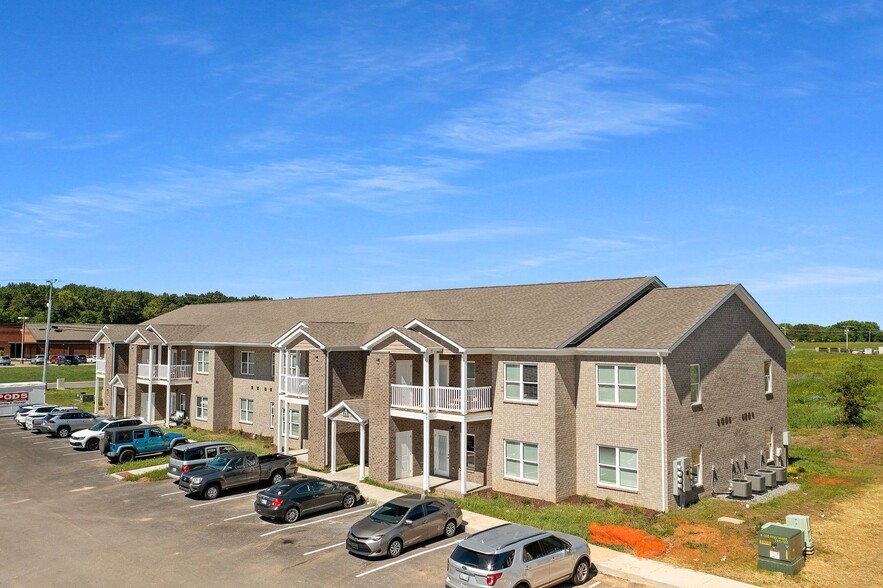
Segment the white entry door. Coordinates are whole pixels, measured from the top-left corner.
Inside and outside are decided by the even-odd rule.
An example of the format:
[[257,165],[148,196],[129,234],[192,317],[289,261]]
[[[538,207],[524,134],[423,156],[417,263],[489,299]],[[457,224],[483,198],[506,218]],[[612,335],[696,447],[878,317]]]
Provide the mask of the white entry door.
[[396,479],[413,477],[413,456],[412,433],[411,431],[396,432]]
[[433,436],[434,474],[441,477],[449,477],[449,431],[436,429]]
[[411,360],[396,360],[395,365],[395,383],[401,385],[407,385],[409,386],[413,384],[413,365]]
[[149,421],[147,422],[153,422],[152,407],[148,406],[148,402],[149,394],[144,391],[141,395],[141,406],[140,415]]
[[439,380],[437,385],[446,387],[449,386],[450,368],[450,364],[449,360],[439,360]]

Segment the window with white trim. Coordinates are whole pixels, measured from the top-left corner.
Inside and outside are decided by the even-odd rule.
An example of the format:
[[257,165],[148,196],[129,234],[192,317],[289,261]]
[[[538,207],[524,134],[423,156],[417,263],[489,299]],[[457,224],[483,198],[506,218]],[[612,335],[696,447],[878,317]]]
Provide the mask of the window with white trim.
[[241,351],[241,360],[240,371],[241,375],[254,375],[255,355],[255,351]]
[[475,369],[475,362],[467,361],[467,388],[473,388],[476,386]]
[[518,441],[505,440],[505,456],[504,477],[512,479],[534,482],[538,482],[538,445],[535,443],[529,443]]
[[692,486],[702,486],[702,445],[700,445],[691,447],[691,470]]
[[466,453],[467,457],[467,471],[475,471],[475,435],[467,433]]
[[300,410],[288,410],[288,436],[291,438],[300,438]]
[[701,404],[701,399],[700,368],[699,364],[690,364],[690,396],[691,404]]
[[271,402],[269,406],[269,410],[270,418],[269,424],[270,428],[275,428],[275,403]]
[[209,363],[209,350],[196,350],[196,373],[203,374],[209,374],[208,362]]
[[636,367],[619,365],[597,365],[597,403],[602,404],[636,406]]
[[534,402],[538,402],[538,366],[535,364],[510,364],[506,363],[504,367],[505,375],[505,399],[517,401]]
[[278,353],[272,353],[271,356],[271,378],[275,380],[276,368],[277,357]]
[[253,423],[254,411],[254,399],[240,398],[240,422],[249,423]]
[[767,395],[772,393],[772,383],[771,360],[765,360],[763,365],[764,373],[764,391]]
[[208,420],[208,397],[202,396],[196,396],[196,413],[195,418],[199,420]]
[[638,490],[638,453],[636,449],[631,449],[598,445],[598,485],[602,486],[632,490]]

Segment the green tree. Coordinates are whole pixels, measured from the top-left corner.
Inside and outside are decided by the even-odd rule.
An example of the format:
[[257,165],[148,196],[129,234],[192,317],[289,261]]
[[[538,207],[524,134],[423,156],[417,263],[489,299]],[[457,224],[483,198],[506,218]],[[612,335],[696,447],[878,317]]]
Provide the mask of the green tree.
[[874,378],[867,368],[864,361],[858,359],[848,363],[837,377],[833,386],[834,400],[841,410],[841,423],[861,427],[865,422],[864,412],[871,406],[871,390],[876,382]]

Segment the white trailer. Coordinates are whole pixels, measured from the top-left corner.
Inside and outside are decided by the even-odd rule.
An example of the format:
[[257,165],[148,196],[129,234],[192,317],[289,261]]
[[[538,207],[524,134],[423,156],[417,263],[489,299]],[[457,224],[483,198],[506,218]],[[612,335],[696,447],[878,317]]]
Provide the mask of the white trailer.
[[16,383],[0,384],[0,416],[10,416],[14,414],[19,406],[27,404],[41,403],[45,402],[45,388],[42,382],[18,382]]

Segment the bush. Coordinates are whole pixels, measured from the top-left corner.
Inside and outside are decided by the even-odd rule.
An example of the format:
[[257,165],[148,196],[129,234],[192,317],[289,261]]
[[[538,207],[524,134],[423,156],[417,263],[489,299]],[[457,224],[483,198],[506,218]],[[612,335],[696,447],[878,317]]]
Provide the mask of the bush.
[[875,382],[873,377],[860,359],[847,364],[837,378],[833,388],[834,398],[841,411],[840,419],[843,424],[861,427],[865,422],[865,412],[871,405],[870,391]]

